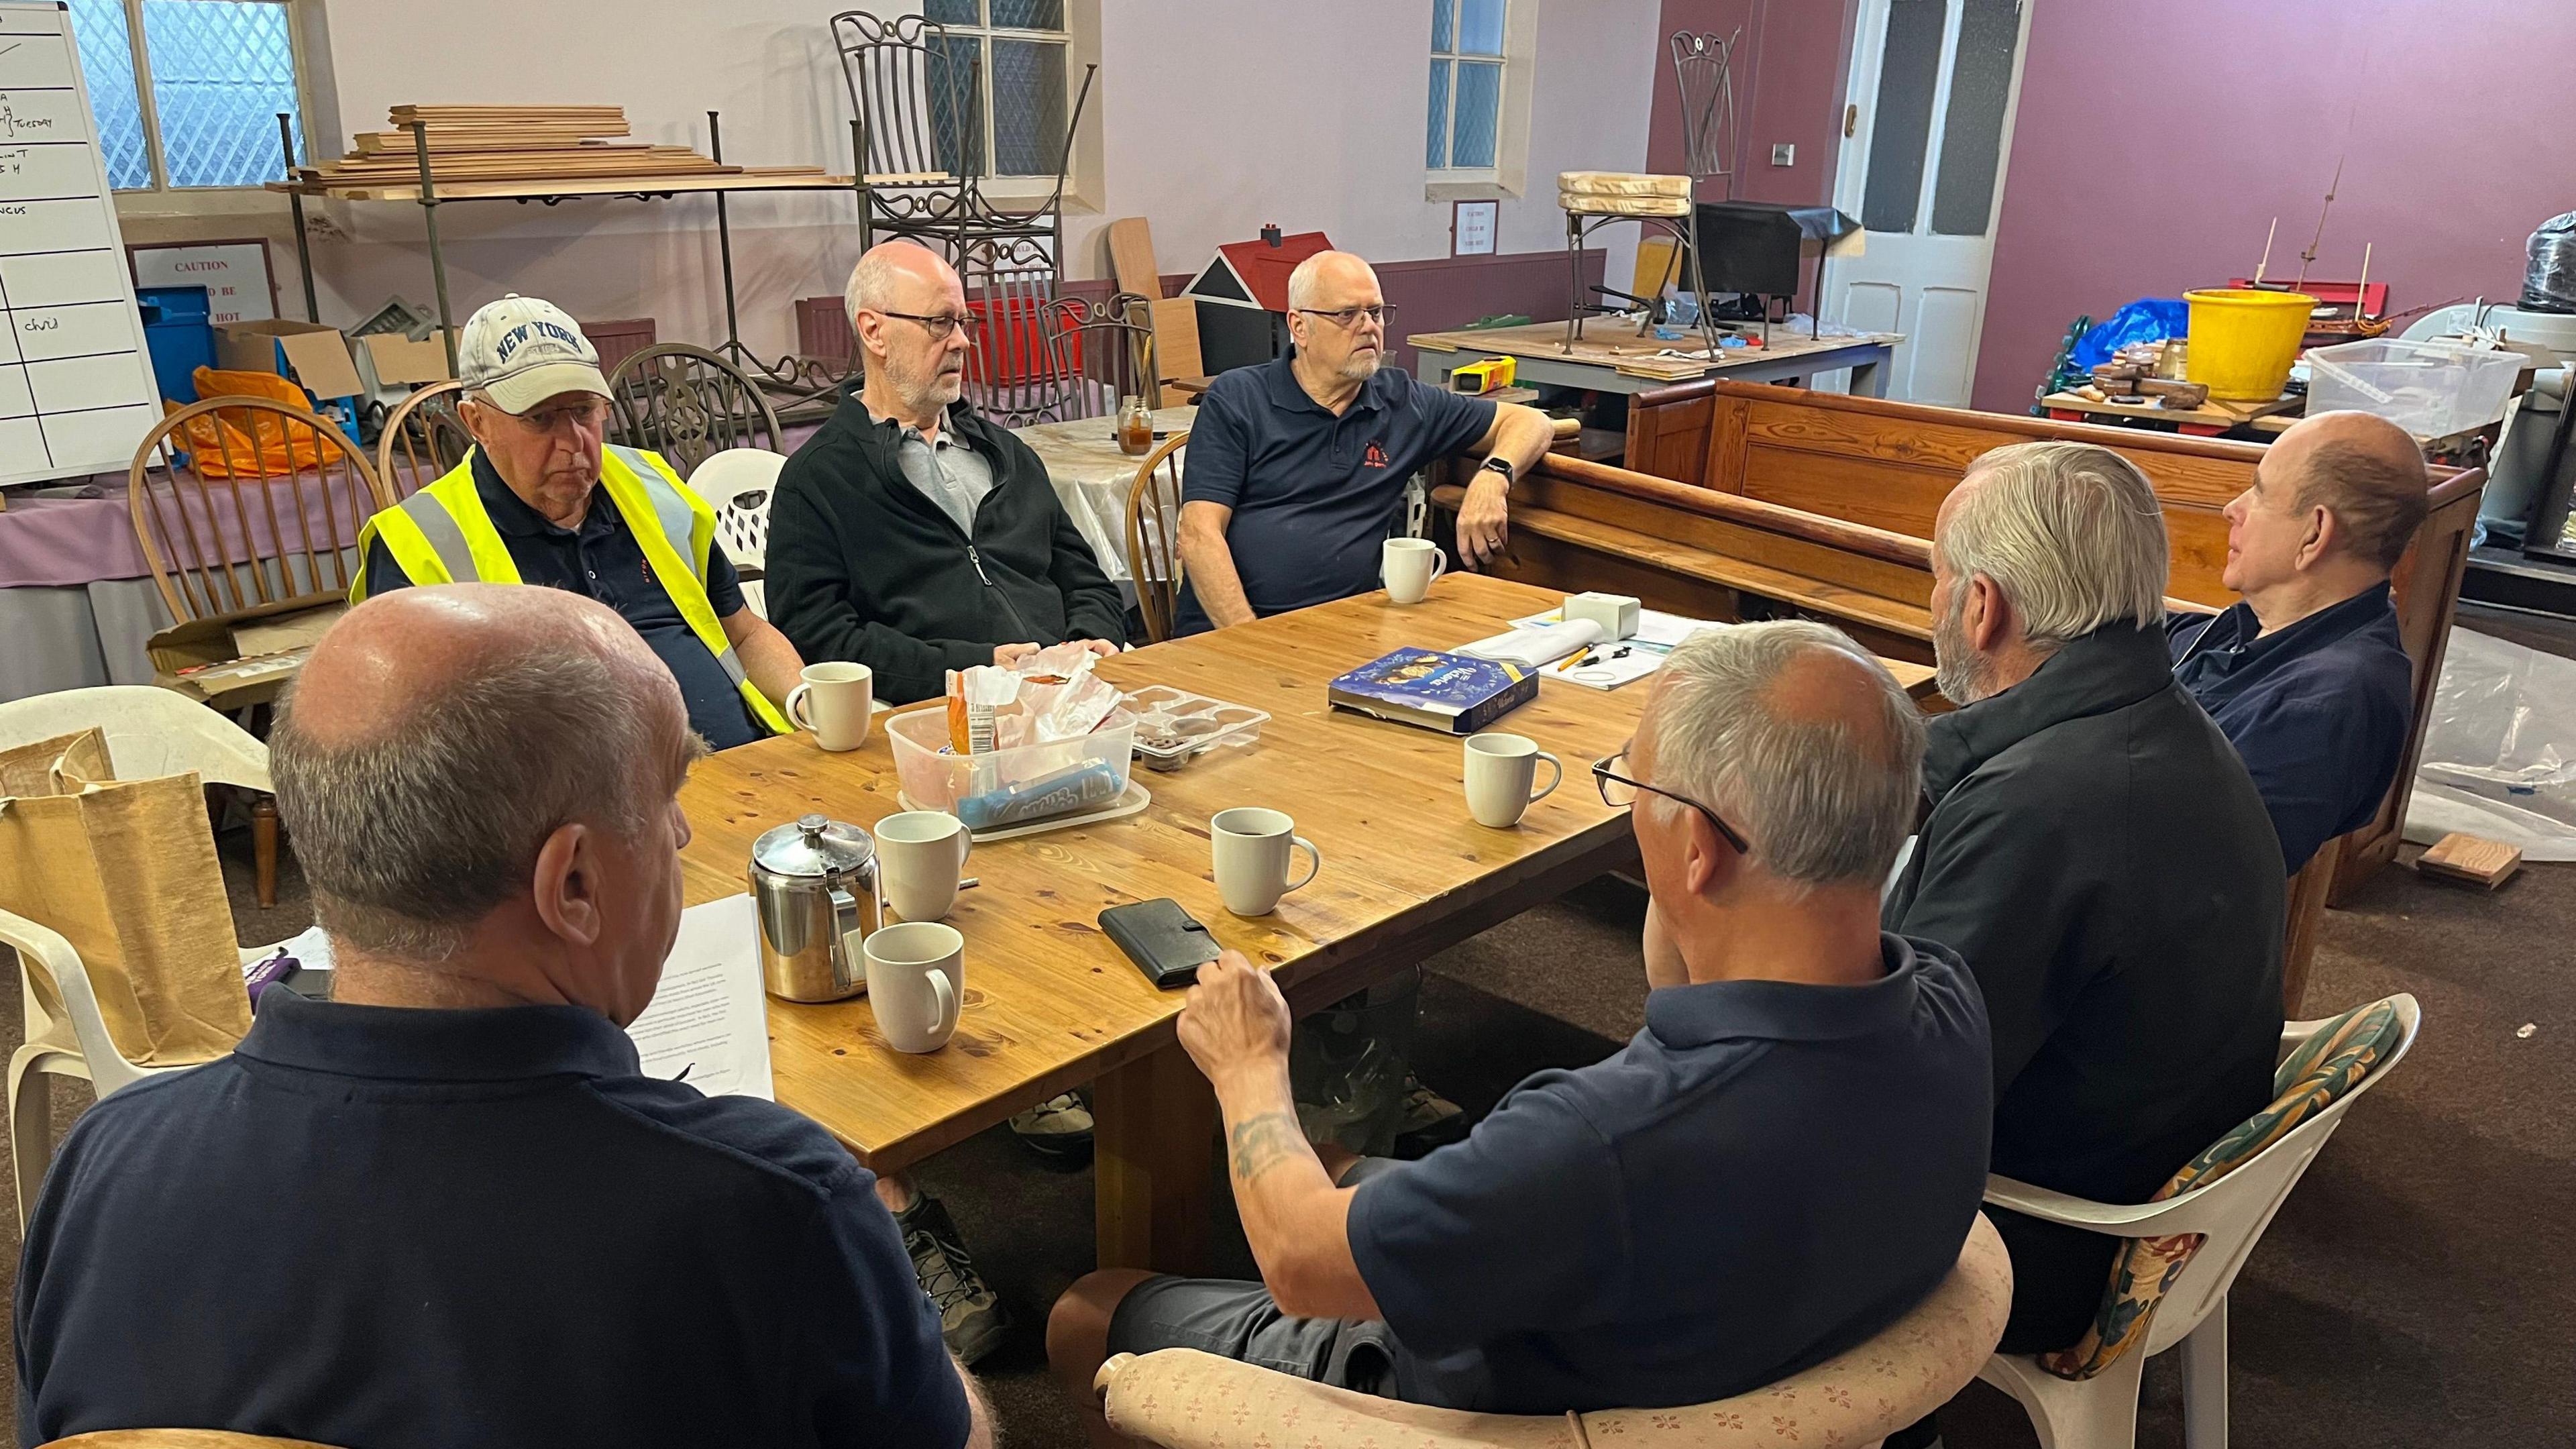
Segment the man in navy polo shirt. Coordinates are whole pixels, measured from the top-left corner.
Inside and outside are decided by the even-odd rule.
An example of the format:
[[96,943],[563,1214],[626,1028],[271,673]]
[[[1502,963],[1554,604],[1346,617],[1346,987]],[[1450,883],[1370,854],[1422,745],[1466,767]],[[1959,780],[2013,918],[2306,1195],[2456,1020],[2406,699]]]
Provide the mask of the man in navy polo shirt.
[[1234,953],[1202,970],[1179,1023],[1180,1039],[1214,1086],[1227,1128],[1233,1190],[1263,1282],[1227,1283],[1101,1271],[1073,1285],[1050,1321],[1050,1360],[1086,1405],[1093,1368],[1110,1354],[1185,1345],[1365,1392],[1443,1406],[1523,1414],[1701,1403],[1777,1381],[1864,1341],[1914,1305],[1950,1272],[1979,1207],[1991,1114],[1986,1017],[1960,959],[1941,946],[1878,930],[1878,889],[1911,822],[1925,735],[1916,707],[1876,661],[1828,626],[1787,620],[1702,632],[1670,655],[1629,749],[1594,766],[1605,801],[1630,806],[1648,881],[1646,1026],[1621,1053],[1584,1070],[1541,1072],[1518,1085],[1466,1140],[1411,1163],[1342,1161],[1339,1181],[1300,1132],[1288,1085],[1289,1012],[1271,978]]
[[331,1002],[272,992],[231,1057],[128,1087],[91,1108],[67,1138],[29,1223],[15,1305],[19,1441],[30,1445],[122,1426],[187,1426],[380,1449],[422,1446],[990,1445],[988,1418],[952,1359],[871,1175],[816,1124],[771,1103],[644,1077],[625,1027],[651,1001],[677,929],[687,823],[674,797],[701,745],[668,669],[611,609],[563,590],[469,585],[404,589],[358,606],[314,648],[271,748],[278,798],[336,959]]
[[1379,585],[1381,544],[1397,530],[1406,480],[1435,459],[1466,450],[1489,455],[1459,510],[1456,545],[1463,560],[1478,565],[1500,553],[1507,538],[1507,490],[1552,444],[1552,424],[1534,409],[1457,395],[1381,366],[1389,312],[1372,269],[1356,255],[1326,251],[1300,262],[1289,280],[1291,353],[1263,366],[1240,368],[1219,376],[1201,401],[1185,463],[1179,545],[1185,572],[1178,631],[1190,634],[1363,593]]
[[2295,874],[2331,839],[2366,825],[2377,812],[2402,761],[2412,713],[2412,666],[2401,637],[2388,580],[2426,515],[2428,479],[2420,448],[2400,427],[2373,415],[2347,411],[2311,416],[2281,433],[2256,467],[2253,485],[2228,505],[2229,541],[2223,582],[2243,599],[2215,618],[2176,614],[2165,620],[2176,675],[2237,748],[2272,818],[2288,873]]

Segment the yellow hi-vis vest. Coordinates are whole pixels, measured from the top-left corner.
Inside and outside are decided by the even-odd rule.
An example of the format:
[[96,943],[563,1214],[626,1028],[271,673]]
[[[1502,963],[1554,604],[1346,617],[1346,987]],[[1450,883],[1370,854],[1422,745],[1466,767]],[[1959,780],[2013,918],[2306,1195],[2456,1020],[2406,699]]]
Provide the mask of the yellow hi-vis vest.
[[[749,679],[709,602],[704,582],[715,529],[715,513],[657,454],[610,444],[603,452],[600,482],[640,546],[654,576],[696,636],[714,656],[755,717],[774,734],[792,733],[793,727]],[[520,583],[521,577],[475,486],[470,452],[453,470],[393,508],[376,513],[363,527],[357,544],[361,560],[379,539],[412,583],[425,585],[459,582]],[[352,606],[366,599],[364,567],[349,592]]]

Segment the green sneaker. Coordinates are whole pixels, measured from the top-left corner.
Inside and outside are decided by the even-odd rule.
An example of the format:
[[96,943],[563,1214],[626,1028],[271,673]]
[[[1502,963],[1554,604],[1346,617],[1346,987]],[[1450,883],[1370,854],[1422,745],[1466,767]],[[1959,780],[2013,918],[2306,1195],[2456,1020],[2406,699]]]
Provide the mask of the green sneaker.
[[1010,1324],[994,1290],[979,1276],[947,1212],[937,1199],[920,1192],[911,1207],[894,1216],[921,1287],[938,1314],[946,1347],[963,1363],[971,1365],[1001,1345]]

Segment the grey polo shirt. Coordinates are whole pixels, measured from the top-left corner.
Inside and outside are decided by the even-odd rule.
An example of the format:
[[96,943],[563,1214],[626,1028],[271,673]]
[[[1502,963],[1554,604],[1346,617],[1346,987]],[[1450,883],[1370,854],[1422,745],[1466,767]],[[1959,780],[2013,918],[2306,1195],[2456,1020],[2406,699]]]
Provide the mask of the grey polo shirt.
[[1621,1053],[1583,1070],[1544,1070],[1518,1085],[1465,1141],[1365,1179],[1349,1210],[1348,1231],[1356,1265],[1394,1335],[1398,1394],[1404,1401],[1514,1414],[1690,1404],[1731,1396],[1801,1371],[1874,1335],[1930,1292],[1954,1265],[1985,1185],[1992,1085],[1984,1004],[1956,954],[1930,942],[1884,934],[1885,976],[1864,985],[1825,986],[1763,980],[1719,981],[1653,990],[1644,1028]]
[[[990,463],[956,435],[952,417],[943,412],[941,429],[935,443],[911,425],[901,425],[897,462],[904,476],[956,523],[961,532],[972,538],[977,509],[995,485]],[[869,408],[868,415],[877,422],[889,422]]]

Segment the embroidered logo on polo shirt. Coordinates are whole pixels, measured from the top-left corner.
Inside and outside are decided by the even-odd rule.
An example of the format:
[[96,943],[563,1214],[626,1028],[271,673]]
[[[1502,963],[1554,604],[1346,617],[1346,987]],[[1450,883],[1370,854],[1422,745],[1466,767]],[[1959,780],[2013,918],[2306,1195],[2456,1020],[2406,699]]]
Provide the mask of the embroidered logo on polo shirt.
[[1389,466],[1389,461],[1380,441],[1372,440],[1366,447],[1362,465],[1369,468],[1384,468]]

